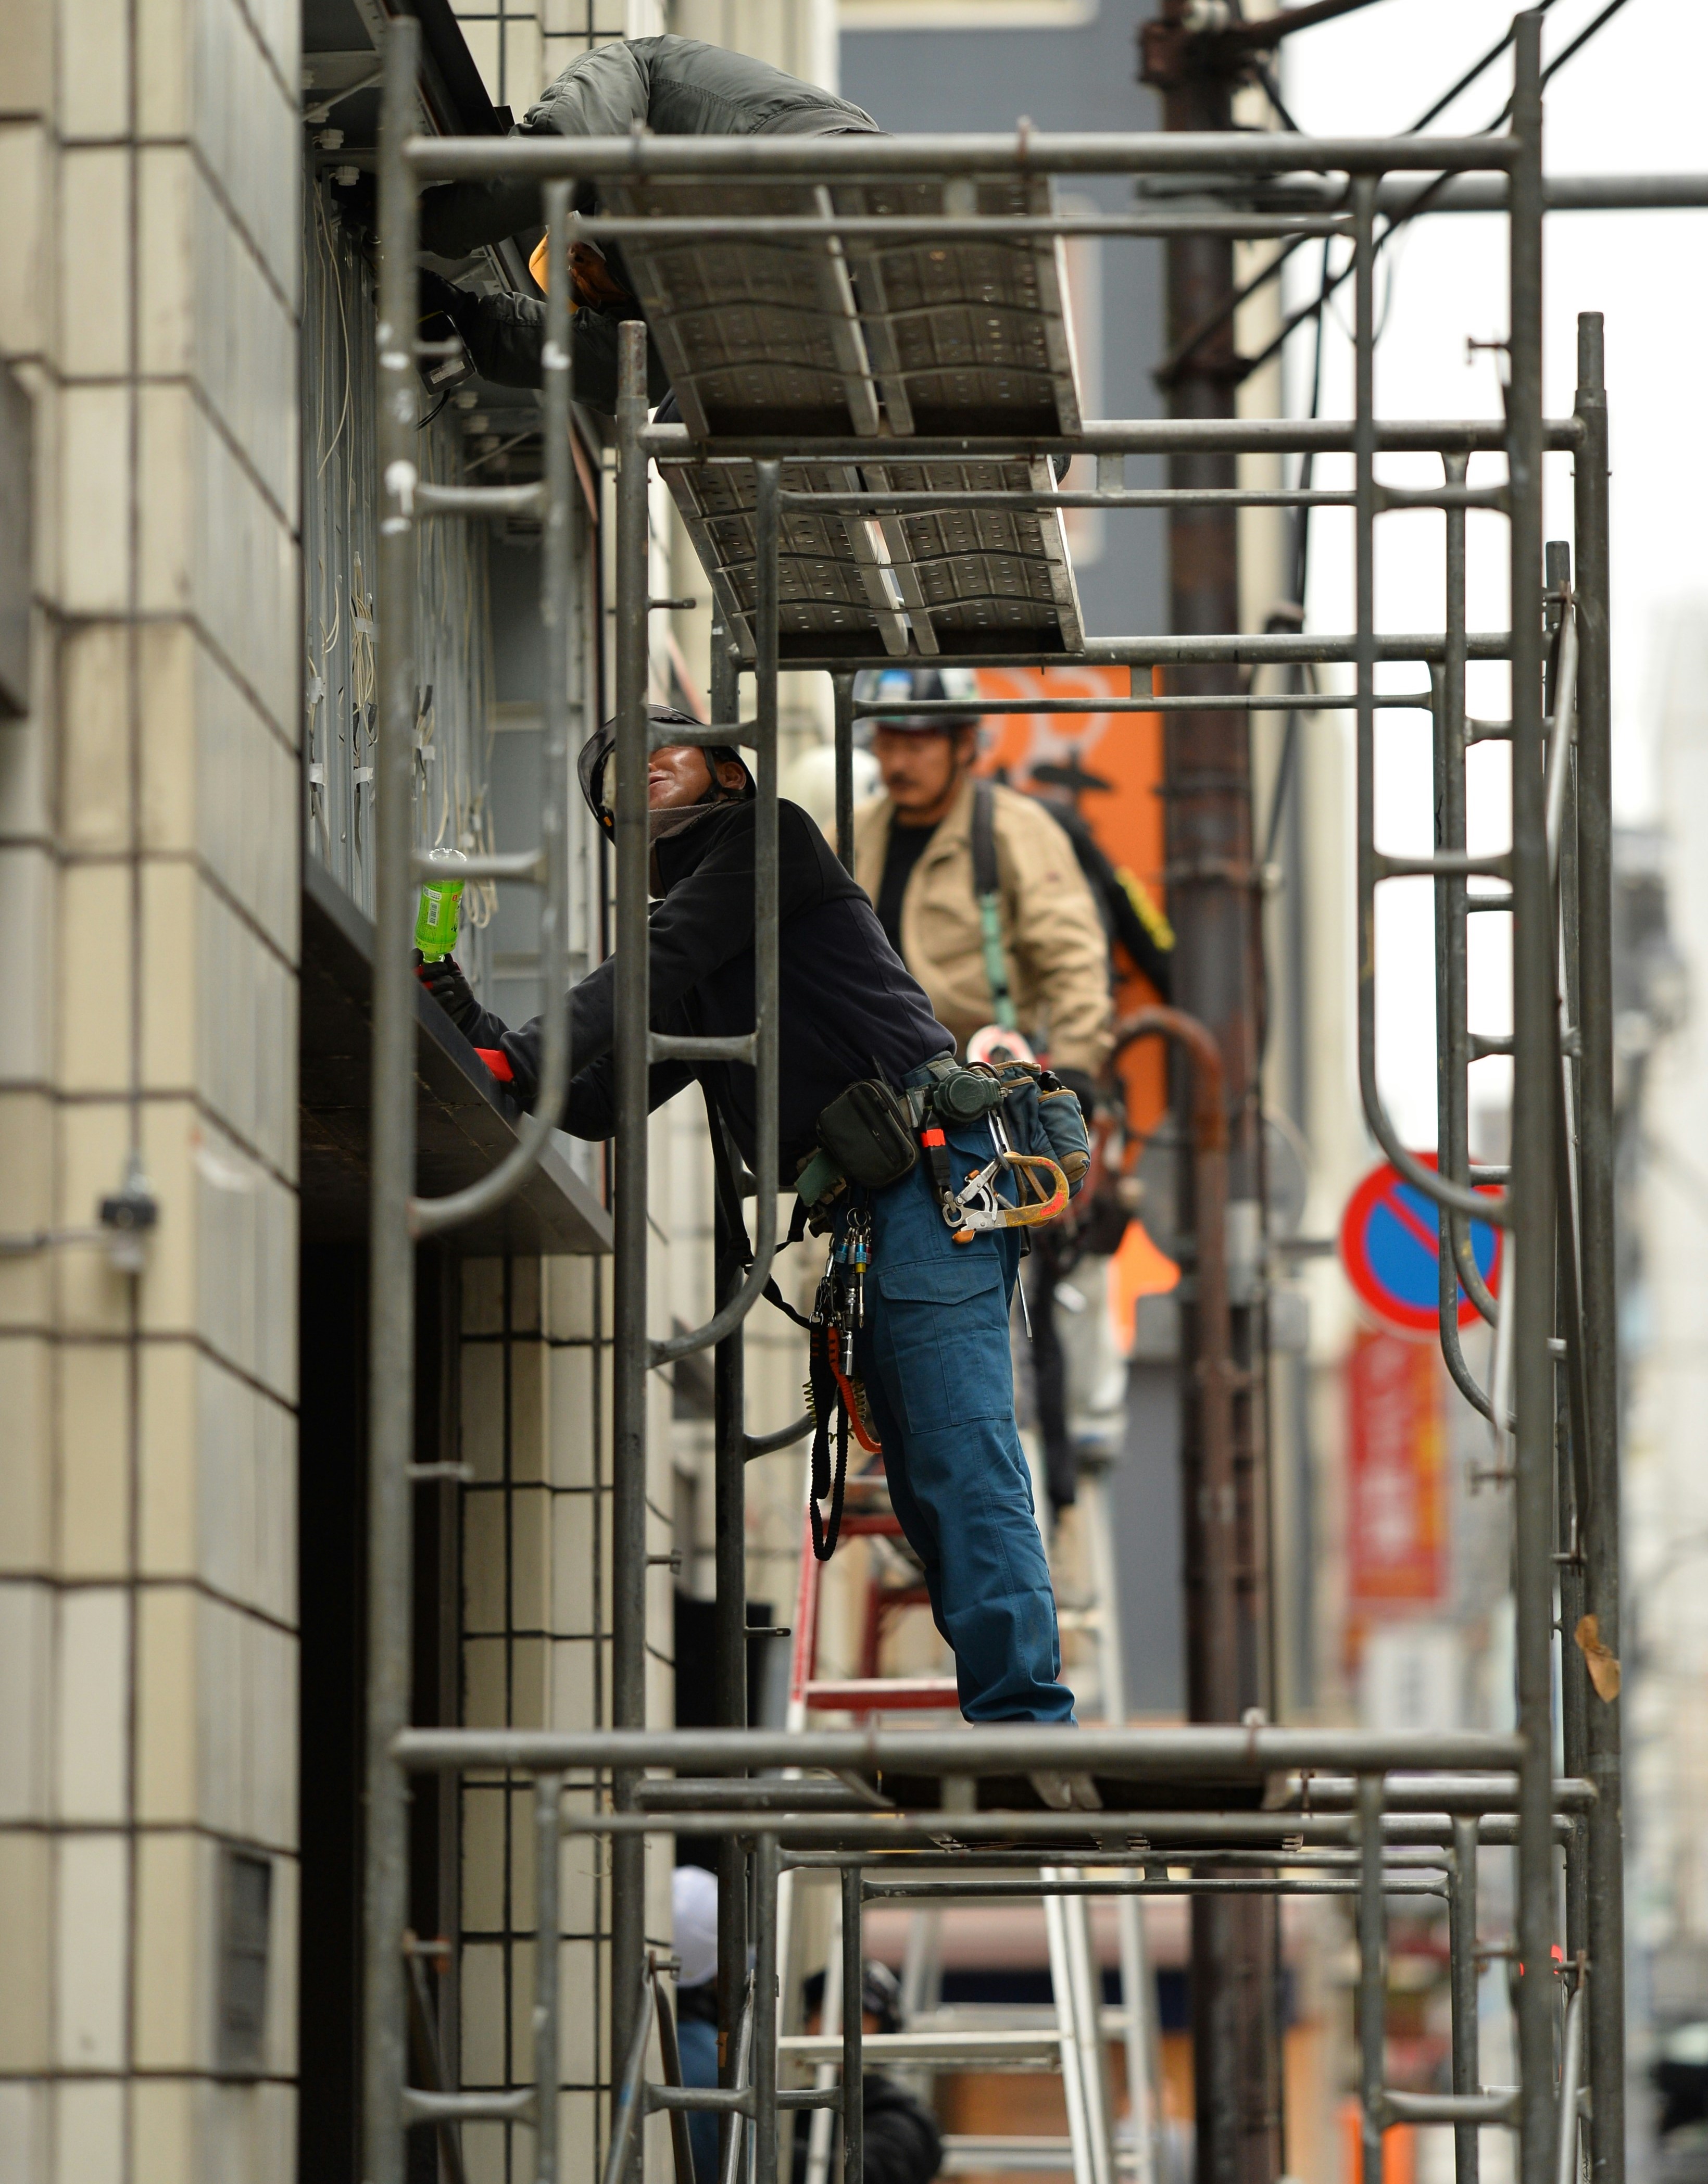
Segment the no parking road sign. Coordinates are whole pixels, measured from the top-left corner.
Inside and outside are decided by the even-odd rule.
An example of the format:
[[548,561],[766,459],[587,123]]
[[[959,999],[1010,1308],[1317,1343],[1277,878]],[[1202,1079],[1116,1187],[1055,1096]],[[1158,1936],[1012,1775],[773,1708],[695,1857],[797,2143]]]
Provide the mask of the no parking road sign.
[[[1363,1302],[1381,1319],[1408,1332],[1433,1332],[1438,1323],[1439,1232],[1438,1206],[1421,1189],[1405,1180],[1391,1163],[1383,1163],[1364,1178],[1348,1201],[1340,1231],[1340,1253],[1348,1274]],[[1500,1231],[1491,1223],[1472,1221],[1471,1240],[1474,1264],[1490,1290],[1497,1289],[1500,1256]],[[1458,1323],[1464,1327],[1477,1314],[1462,1288],[1459,1289]],[[1431,1168],[1437,1165],[1434,1153],[1421,1153],[1414,1156]]]

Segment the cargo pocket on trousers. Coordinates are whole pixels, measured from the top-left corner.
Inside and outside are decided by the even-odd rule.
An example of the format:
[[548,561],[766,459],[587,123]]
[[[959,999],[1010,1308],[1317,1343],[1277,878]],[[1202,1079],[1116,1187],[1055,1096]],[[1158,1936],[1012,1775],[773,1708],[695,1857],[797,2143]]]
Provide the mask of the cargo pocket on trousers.
[[887,1363],[909,1430],[918,1435],[952,1428],[963,1421],[1011,1416],[1013,1400],[1004,1283],[1001,1264],[982,1250],[976,1256],[927,1259],[878,1270],[876,1284],[883,1303],[883,1325],[879,1338],[880,1359]]

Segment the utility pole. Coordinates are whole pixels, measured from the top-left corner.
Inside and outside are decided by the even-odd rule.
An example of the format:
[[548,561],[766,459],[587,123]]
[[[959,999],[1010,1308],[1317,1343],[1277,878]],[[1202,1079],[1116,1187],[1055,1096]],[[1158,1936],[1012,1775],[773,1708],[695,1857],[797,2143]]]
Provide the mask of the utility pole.
[[[1166,882],[1174,929],[1173,1004],[1209,1028],[1221,1049],[1227,1111],[1231,1362],[1207,1357],[1191,1296],[1182,1308],[1182,1454],[1188,1715],[1195,1721],[1231,1721],[1273,1711],[1270,1614],[1266,1324],[1263,1297],[1263,1146],[1260,1074],[1264,992],[1260,883],[1254,844],[1249,715],[1232,710],[1165,716]],[[1273,1898],[1198,1897],[1193,1903],[1191,1983],[1199,2184],[1274,2184],[1283,2166],[1278,1923]],[[1139,79],[1159,93],[1167,131],[1210,134],[1232,129],[1234,92],[1257,75],[1267,49],[1288,31],[1349,10],[1365,0],[1326,0],[1246,23],[1231,0],[1163,0],[1159,16],[1139,27]],[[1162,383],[1172,418],[1231,417],[1243,371],[1233,339],[1233,244],[1223,237],[1187,234],[1166,243],[1168,370]],[[1229,633],[1240,627],[1237,511],[1225,505],[1171,508],[1168,534],[1172,631],[1183,636]],[[1205,1373],[1220,1369],[1232,1373],[1232,1495],[1212,1490],[1205,1472]],[[1193,452],[1170,458],[1172,488],[1228,489],[1238,483],[1234,455]],[[1233,663],[1177,666],[1171,686],[1186,694],[1235,695],[1242,681]],[[1232,1632],[1210,1627],[1231,1611]]]

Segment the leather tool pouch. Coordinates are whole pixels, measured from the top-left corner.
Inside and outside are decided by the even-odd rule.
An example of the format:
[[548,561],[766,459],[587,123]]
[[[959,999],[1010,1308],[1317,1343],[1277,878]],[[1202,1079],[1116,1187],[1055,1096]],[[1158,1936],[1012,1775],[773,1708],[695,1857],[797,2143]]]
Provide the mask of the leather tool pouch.
[[906,1097],[879,1080],[861,1080],[851,1085],[822,1110],[815,1128],[818,1144],[838,1165],[850,1182],[869,1190],[880,1190],[902,1179],[912,1170],[919,1157]]

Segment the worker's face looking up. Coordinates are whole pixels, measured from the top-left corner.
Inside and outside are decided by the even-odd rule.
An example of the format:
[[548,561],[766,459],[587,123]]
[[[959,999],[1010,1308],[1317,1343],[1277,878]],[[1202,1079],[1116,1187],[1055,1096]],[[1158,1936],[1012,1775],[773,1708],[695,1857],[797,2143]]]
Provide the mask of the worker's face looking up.
[[719,760],[715,772],[704,749],[687,744],[654,751],[649,759],[648,809],[657,811],[692,805],[701,800],[714,785],[732,792],[741,790],[745,777],[742,766],[731,760]]
[[947,734],[879,727],[874,733],[871,748],[897,822],[906,827],[933,827],[945,816],[976,749],[976,729],[968,725]]

